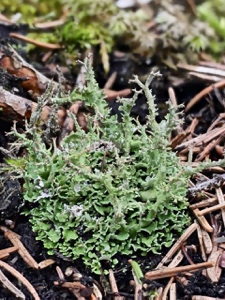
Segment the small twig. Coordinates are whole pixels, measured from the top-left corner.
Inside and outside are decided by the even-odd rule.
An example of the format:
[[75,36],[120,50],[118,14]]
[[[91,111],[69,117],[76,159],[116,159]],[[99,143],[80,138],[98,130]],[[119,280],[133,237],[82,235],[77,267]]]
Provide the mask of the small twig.
[[116,294],[120,294],[119,293],[117,285],[113,271],[113,270],[110,269],[109,272],[109,280],[112,292],[115,293],[114,300],[120,300],[124,298],[120,296],[116,296]]
[[195,160],[197,162],[202,161],[206,156],[207,155],[214,149],[214,147],[220,143],[222,139],[224,139],[225,134],[223,134],[216,139],[212,140],[212,142],[210,142],[205,148],[204,146],[204,150],[199,154]]
[[205,96],[209,93],[212,92],[214,87],[219,88],[223,88],[225,85],[225,81],[224,79],[214,84],[209,86],[204,89],[194,97],[190,100],[185,109],[186,114],[194,105],[195,105]]
[[27,37],[20,34],[14,33],[10,33],[9,35],[14,38],[24,41],[24,42],[32,44],[38,47],[44,48],[50,50],[54,50],[61,49],[64,47],[58,44],[55,44],[47,43],[35,40]]
[[199,213],[200,212],[198,208],[192,210],[199,223],[204,230],[208,232],[213,232],[213,228],[210,226],[208,222],[204,216],[200,216]]
[[0,267],[3,268],[9,272],[21,282],[27,289],[32,295],[33,296],[35,300],[40,300],[40,299],[36,291],[29,281],[20,273],[15,269],[11,266],[4,262],[0,260]]
[[196,230],[198,225],[194,223],[193,224],[189,226],[189,227],[182,235],[172,247],[162,260],[158,265],[156,269],[158,269],[162,267],[164,263],[171,259],[171,258],[177,251],[180,247],[181,243],[185,242],[190,235]]
[[174,280],[174,277],[171,277],[166,286],[163,292],[162,299],[163,300],[167,300],[167,295],[172,284]]
[[[206,253],[203,242],[203,236],[201,227],[198,225],[197,229],[197,233],[199,242],[200,250],[203,261],[206,261],[207,259]],[[196,220],[195,221],[196,223]]]
[[39,269],[39,265],[38,264],[30,254],[19,239],[17,235],[15,233],[3,226],[0,226],[0,229],[4,232],[4,236],[8,239],[9,239],[12,244],[16,247],[18,248],[18,252],[23,259],[30,267],[35,269]]
[[182,243],[181,248],[183,253],[186,258],[191,265],[195,264],[194,263],[193,260],[192,260],[187,252],[187,250],[186,250],[184,245]]
[[170,287],[169,299],[177,299],[177,298],[176,283],[172,283]]
[[106,90],[111,89],[117,77],[117,73],[116,71],[112,73],[108,79],[104,86],[104,90],[105,88]]
[[178,275],[179,273],[193,271],[203,268],[208,268],[213,267],[213,263],[211,262],[205,262],[201,263],[192,265],[178,267],[172,268],[165,268],[148,272],[145,274],[145,278],[148,280],[155,280],[169,277]]
[[225,202],[223,193],[221,188],[219,187],[217,188],[216,189],[216,193],[218,200],[219,205],[221,205],[221,211],[224,227],[225,225],[225,210],[223,209],[225,206]]
[[225,174],[220,174],[222,175],[215,175],[212,179],[206,180],[202,182],[197,183],[194,187],[189,188],[188,191],[193,194],[193,193],[200,192],[203,190],[211,188],[220,186],[221,185],[225,182]]
[[204,145],[208,143],[212,140],[224,134],[225,134],[225,126],[223,127],[214,129],[209,132],[207,132],[196,137],[181,144],[176,147],[176,150],[179,151],[180,151],[187,147],[194,146],[199,146]]
[[192,204],[188,207],[192,209],[199,208],[204,208],[204,207],[216,205],[217,201],[218,202],[216,197],[212,197],[214,198],[208,198],[210,199],[203,200],[194,204]]
[[17,251],[18,249],[18,247],[16,246],[12,246],[14,247],[10,247],[5,249],[1,249],[0,252],[0,259],[4,259],[8,257],[10,254],[11,253],[13,253]]
[[0,269],[0,281],[3,286],[4,287],[8,289],[16,298],[21,300],[25,300],[25,296],[17,287],[13,285],[11,281],[9,281],[9,280]]
[[197,295],[196,297],[194,294],[194,297],[193,295],[191,299],[194,300],[224,300],[221,298],[216,298],[218,297],[214,298],[216,297],[201,296]]
[[198,216],[202,216],[204,215],[220,209],[225,207],[225,203],[220,203],[222,204],[218,204],[208,208],[202,209],[204,210],[199,211]]

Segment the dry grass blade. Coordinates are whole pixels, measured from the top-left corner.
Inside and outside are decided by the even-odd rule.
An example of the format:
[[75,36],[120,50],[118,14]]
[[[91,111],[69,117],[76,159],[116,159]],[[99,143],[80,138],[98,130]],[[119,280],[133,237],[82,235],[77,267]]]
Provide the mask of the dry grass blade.
[[8,289],[17,299],[21,300],[25,300],[25,296],[17,287],[13,285],[11,281],[9,281],[9,279],[5,276],[1,270],[0,271],[0,281],[3,286],[4,287]]
[[197,66],[185,64],[179,63],[177,64],[178,68],[184,69],[190,71],[192,71],[196,73],[208,74],[210,75],[222,77],[225,77],[225,71],[221,69],[211,67]]
[[166,255],[158,265],[156,268],[157,269],[161,268],[165,262],[166,263],[168,260],[172,259],[171,258],[177,251],[180,247],[181,243],[185,242],[190,235],[196,230],[198,225],[194,223],[182,234],[182,235],[172,247]]
[[4,268],[6,270],[19,280],[27,289],[31,294],[35,300],[40,300],[40,299],[36,291],[29,281],[20,273],[15,269],[6,263],[0,260],[0,268]]

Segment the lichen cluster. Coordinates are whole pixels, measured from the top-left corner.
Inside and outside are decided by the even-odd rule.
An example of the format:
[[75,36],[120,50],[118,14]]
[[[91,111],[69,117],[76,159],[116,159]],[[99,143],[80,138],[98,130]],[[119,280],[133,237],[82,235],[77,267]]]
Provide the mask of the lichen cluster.
[[[24,181],[25,214],[28,215],[38,239],[42,241],[46,249],[52,254],[56,251],[67,257],[80,258],[97,273],[100,269],[99,258],[105,256],[115,258],[117,253],[133,257],[138,253],[144,255],[150,252],[158,253],[164,246],[169,247],[187,225],[189,221],[186,195],[188,180],[192,171],[183,167],[175,153],[169,147],[168,136],[177,125],[177,113],[174,107],[170,107],[165,119],[159,123],[156,122],[157,110],[154,97],[149,88],[152,79],[160,74],[151,73],[145,84],[141,83],[138,78],[134,77],[135,83],[140,87],[140,91],[134,91],[134,97],[121,99],[122,122],[118,123],[116,115],[112,116],[107,106],[102,92],[96,83],[90,62],[87,58],[84,64],[86,71],[86,85],[81,89],[76,89],[66,97],[67,102],[81,100],[94,109],[94,113],[88,117],[88,133],[81,129],[75,119],[76,130],[63,140],[59,149],[54,139],[51,147],[45,145],[42,138],[44,133],[39,124],[37,117],[33,118],[32,126],[27,125],[27,131],[21,134],[14,130],[14,134],[18,137],[16,144],[26,149],[27,153],[21,160],[21,165],[18,160],[9,159],[8,163],[17,169]],[[130,117],[130,111],[140,92],[145,94],[148,102],[149,114],[146,124],[142,125]],[[62,99],[53,100],[59,103]]]

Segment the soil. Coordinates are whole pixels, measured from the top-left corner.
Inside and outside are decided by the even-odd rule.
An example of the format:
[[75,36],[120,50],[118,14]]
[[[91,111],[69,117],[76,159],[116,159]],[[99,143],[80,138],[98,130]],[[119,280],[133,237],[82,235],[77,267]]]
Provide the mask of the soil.
[[[108,287],[108,277],[104,275],[100,277],[93,274],[85,267],[81,261],[68,261],[57,253],[52,257],[56,263],[44,269],[36,270],[30,268],[17,252],[11,254],[4,261],[17,270],[32,284],[42,300],[63,300],[76,299],[73,293],[60,285],[56,286],[53,282],[60,281],[56,269],[58,265],[64,273],[68,267],[76,267],[83,276],[81,282],[87,286],[92,286],[93,282],[100,286],[100,291],[104,290],[104,299],[112,299],[116,296]],[[165,103],[168,99],[168,88],[173,85],[171,78],[172,73],[167,67],[160,66],[153,57],[150,63],[139,56],[138,63],[126,54],[121,58],[112,53],[110,60],[110,70],[107,76],[103,75],[103,68],[97,56],[94,65],[97,80],[102,88],[112,73],[117,71],[117,77],[111,89],[117,91],[132,87],[127,83],[133,74],[145,73],[154,67],[158,68],[163,73],[161,79],[154,81],[151,87],[156,97],[159,110],[159,121],[165,115],[167,107]],[[20,214],[20,208],[22,204],[22,183],[18,180],[13,180],[3,173],[0,178],[1,182],[0,197],[0,218],[2,226],[12,226],[14,232],[21,236],[21,241],[31,255],[38,263],[49,258],[41,243],[35,239],[35,235],[32,231],[28,218]],[[191,299],[192,295],[199,295],[225,299],[225,273],[223,268],[219,282],[213,283],[204,275],[201,268],[188,277],[189,283],[185,285],[177,281],[177,299]],[[219,98],[224,96],[223,91],[213,91],[210,98],[205,98],[185,115],[184,129],[188,128],[195,116],[199,121],[195,131],[196,136],[206,132],[212,123],[224,109]],[[130,265],[127,257],[118,256],[120,267],[114,271],[120,295],[127,299],[134,299],[134,290],[129,281],[133,279]],[[181,74],[183,79],[181,84],[174,86],[178,104],[184,103],[185,106],[195,95],[208,86],[208,81],[188,79],[185,74]],[[29,54],[20,52],[26,61],[30,63],[46,77],[58,79],[54,68],[60,60],[57,54],[50,59],[47,64],[41,62],[42,52]],[[22,78],[17,78],[0,67],[0,86],[24,98],[31,99],[28,92],[21,88]],[[138,260],[144,273],[155,268],[170,249],[164,249],[160,255],[150,254],[144,258],[140,256]],[[7,150],[12,137],[7,135],[13,124],[13,120],[8,120],[4,115],[0,117],[0,146]],[[144,124],[147,112],[146,98],[140,95],[130,115],[138,117]],[[188,245],[195,245],[198,251],[189,253],[194,264],[203,262],[199,249],[199,242],[196,232],[187,241]],[[28,300],[34,298],[26,288],[13,276],[5,270],[4,273],[12,283],[22,291]],[[154,290],[169,283],[167,278],[149,282],[147,281],[147,290]],[[1,300],[12,300],[16,297],[1,284],[0,289]],[[64,74],[70,86],[74,86],[76,82],[76,76],[66,68]],[[0,250],[13,246],[5,237],[3,232],[0,232]],[[115,98],[107,102],[114,114],[119,114],[118,105]],[[11,29],[1,25],[2,38],[5,43]],[[216,151],[211,151],[210,156],[216,161],[219,157]],[[188,265],[189,261],[185,257],[179,265]],[[101,261],[105,268],[111,268],[107,261]],[[25,32],[27,27],[22,27],[19,32]],[[1,162],[5,162],[5,156],[1,155]],[[69,276],[66,280],[72,282],[73,278]],[[193,202],[193,196],[189,194],[189,199]],[[88,295],[85,299],[92,299]],[[23,128],[23,124],[18,126]]]

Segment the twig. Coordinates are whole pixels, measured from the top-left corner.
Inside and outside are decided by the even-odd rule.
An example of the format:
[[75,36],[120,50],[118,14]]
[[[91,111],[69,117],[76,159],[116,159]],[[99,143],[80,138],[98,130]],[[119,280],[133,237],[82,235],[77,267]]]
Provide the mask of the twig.
[[25,300],[25,296],[17,287],[13,285],[11,281],[9,281],[9,280],[0,269],[0,281],[3,286],[4,287],[8,289],[16,298],[21,300]]
[[1,249],[0,252],[0,259],[3,259],[7,258],[10,254],[11,253],[15,252],[19,249],[18,248],[17,246],[12,246],[14,247],[10,247],[5,249]]
[[145,274],[145,278],[148,280],[153,280],[165,278],[178,275],[179,273],[193,271],[203,268],[208,268],[213,267],[213,263],[211,262],[205,262],[201,263],[192,265],[178,267],[172,268],[165,268],[148,272]]
[[213,175],[215,176],[211,179],[201,182],[197,183],[194,188],[193,186],[187,190],[191,193],[201,192],[203,190],[211,188],[220,186],[221,185],[225,182],[225,174],[220,174],[222,175]]
[[10,33],[9,36],[18,39],[27,43],[33,44],[34,45],[38,47],[44,48],[50,50],[54,50],[61,49],[64,47],[58,44],[55,44],[47,43],[32,39],[27,37],[20,34],[14,33]]
[[222,204],[218,204],[208,208],[204,209],[200,211],[199,211],[198,215],[200,216],[203,216],[204,215],[212,212],[225,207],[225,203],[220,203]]
[[104,86],[104,89],[108,90],[106,89],[111,89],[117,77],[117,73],[116,71],[112,73],[108,79]]
[[188,261],[189,263],[193,265],[194,264],[193,260],[192,260],[187,252],[187,250],[186,250],[184,245],[182,243],[181,248],[184,255]]
[[171,277],[166,286],[163,292],[162,299],[163,300],[167,300],[167,295],[172,284],[174,280],[174,277]]
[[176,283],[172,283],[170,289],[170,294],[169,299],[177,299],[177,298]]
[[181,243],[185,242],[190,235],[196,230],[198,225],[194,223],[193,224],[189,226],[189,227],[182,235],[172,247],[162,260],[158,265],[156,269],[158,269],[162,267],[164,263],[171,259],[171,258],[177,251],[180,247]]
[[221,188],[219,187],[217,188],[216,189],[216,194],[218,199],[219,205],[221,205],[221,211],[224,227],[225,225],[225,210],[223,209],[225,206],[224,196]]
[[224,79],[204,89],[194,97],[190,100],[185,109],[186,114],[194,105],[195,105],[205,96],[209,93],[213,91],[213,88],[223,88],[225,85],[225,81]]
[[209,206],[213,206],[214,205],[218,202],[216,197],[212,197],[214,198],[208,198],[210,199],[203,200],[194,204],[192,204],[188,207],[192,209],[198,208],[201,208]]
[[[203,261],[206,261],[207,259],[206,253],[203,242],[203,236],[201,227],[198,225],[197,229],[197,233],[200,247],[200,250]],[[195,221],[196,223],[196,220]]]
[[198,208],[192,210],[199,223],[204,230],[208,232],[213,232],[213,228],[210,226],[208,222],[204,216],[200,216],[199,213],[200,212]]
[[124,298],[120,296],[118,295],[117,297],[116,294],[120,294],[119,293],[116,281],[114,275],[113,270],[110,269],[109,272],[109,280],[112,292],[115,293],[114,300],[120,300]]
[[26,278],[20,273],[15,269],[6,263],[0,260],[0,267],[3,268],[9,272],[21,282],[27,289],[32,295],[33,296],[35,300],[40,300],[40,299],[35,289],[34,288]]
[[18,247],[18,252],[23,259],[30,267],[35,269],[39,269],[39,265],[38,264],[30,254],[19,239],[17,235],[15,233],[3,226],[0,226],[0,229],[4,232],[4,236],[8,239],[9,239],[12,244],[16,247]]
[[197,295],[196,297],[194,294],[194,297],[193,295],[191,299],[194,300],[224,300],[221,298],[216,298],[218,297],[214,298],[216,297],[201,296]]

